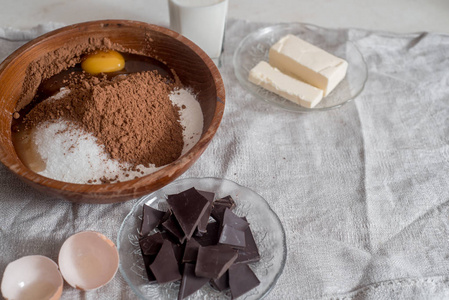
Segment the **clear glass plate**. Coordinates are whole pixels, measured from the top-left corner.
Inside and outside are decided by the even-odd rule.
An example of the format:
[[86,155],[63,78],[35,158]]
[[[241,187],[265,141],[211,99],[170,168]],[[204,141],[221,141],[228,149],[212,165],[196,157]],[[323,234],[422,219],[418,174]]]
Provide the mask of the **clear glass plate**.
[[[258,98],[287,110],[298,112],[308,112],[335,109],[347,103],[360,94],[364,87],[367,77],[367,66],[361,53],[355,45],[347,39],[346,33],[322,28],[316,26],[298,23],[289,23],[270,26],[258,30],[250,34],[242,40],[235,52],[233,60],[235,75],[244,88],[245,88]],[[292,34],[338,57],[345,59],[348,63],[348,68],[346,76],[332,92],[328,95],[314,108],[307,108],[283,98],[252,83],[248,79],[249,72],[257,63],[263,60],[268,62],[268,53],[271,46],[276,43],[279,39],[288,34]]]
[[[267,295],[275,284],[284,267],[286,259],[286,241],[284,229],[278,217],[263,198],[253,191],[229,180],[216,178],[188,178],[176,181],[149,195],[141,197],[124,220],[118,233],[117,244],[120,257],[120,271],[124,278],[138,296],[142,299],[177,299],[179,283],[170,283],[162,285],[149,283],[146,274],[138,242],[139,236],[138,229],[141,223],[142,209],[144,204],[163,210],[167,210],[166,195],[178,193],[189,188],[194,187],[201,190],[215,192],[215,199],[231,195],[236,203],[235,213],[240,216],[246,216],[259,249],[261,258],[259,262],[249,264],[261,282],[259,286],[238,299],[259,299]],[[186,299],[230,299],[230,293],[218,292],[207,283],[204,287]]]

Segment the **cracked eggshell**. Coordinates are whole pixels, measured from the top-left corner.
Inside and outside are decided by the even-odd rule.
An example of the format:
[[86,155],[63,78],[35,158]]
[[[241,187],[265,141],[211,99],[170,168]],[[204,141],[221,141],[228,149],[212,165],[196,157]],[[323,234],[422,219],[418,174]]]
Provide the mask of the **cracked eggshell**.
[[92,231],[84,231],[73,235],[66,240],[60,249],[58,261],[62,275],[67,282],[71,286],[84,291],[96,289],[106,284],[113,278],[117,271],[119,263],[119,257],[117,249],[114,243],[102,234]]
[[30,299],[37,300],[44,299],[56,300],[61,297],[63,286],[63,279],[58,269],[58,265],[52,260],[47,257],[39,255],[32,255],[20,258],[8,264],[4,272],[1,284],[1,290],[2,296],[6,299]]

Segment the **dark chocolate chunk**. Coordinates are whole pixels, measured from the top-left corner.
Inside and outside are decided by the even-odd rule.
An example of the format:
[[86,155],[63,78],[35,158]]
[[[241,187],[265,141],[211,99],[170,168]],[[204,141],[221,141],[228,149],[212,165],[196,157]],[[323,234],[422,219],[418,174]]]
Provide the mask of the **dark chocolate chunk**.
[[206,284],[210,279],[203,277],[199,277],[195,275],[195,265],[187,262],[184,266],[183,276],[181,282],[178,295],[178,300],[184,299],[198,290]]
[[149,282],[155,282],[156,280],[156,279],[153,273],[150,268],[150,266],[154,261],[154,260],[156,257],[156,255],[146,255],[142,253],[142,256],[144,263],[145,268]]
[[[255,241],[252,233],[250,227],[248,227],[245,231],[245,235],[246,247],[238,250],[238,257],[236,261],[235,260],[235,264],[240,263],[247,263],[256,262],[260,260],[260,256],[257,245]],[[242,218],[246,221],[246,216]]]
[[213,202],[213,208],[211,214],[211,215],[215,220],[221,224],[223,223],[223,216],[226,208],[230,209],[231,210],[235,207],[235,203],[232,197],[231,196],[227,196],[222,198],[218,199]]
[[197,242],[202,246],[206,246],[215,245],[217,244],[219,239],[220,225],[218,222],[212,222],[207,224],[207,231],[201,236],[196,236],[194,237]]
[[199,190],[196,191],[201,194],[204,197],[211,203],[213,203],[213,201],[215,196],[216,195],[212,192],[205,191]]
[[154,255],[158,253],[164,241],[162,234],[158,232],[152,235],[147,236],[141,239],[140,239],[139,243],[143,254],[148,255]]
[[234,214],[230,209],[226,208],[224,212],[222,226],[227,225],[239,230],[244,231],[249,225],[249,223],[242,218]]
[[224,212],[227,207],[223,205],[218,204],[214,204],[211,212],[211,216],[219,223],[222,224],[223,220],[223,218]]
[[226,245],[216,245],[214,246],[200,247],[198,253],[196,266],[195,271],[196,276],[205,277],[216,279],[222,276],[226,272],[236,259],[238,255],[237,251]]
[[195,188],[191,188],[178,194],[172,195],[168,195],[167,201],[171,208],[173,213],[186,236],[187,239],[190,239],[198,225],[199,221],[209,205],[209,201],[199,193]]
[[219,291],[224,291],[228,289],[229,289],[229,270],[222,275],[222,276],[217,279],[211,279],[210,282],[213,288],[217,289]]
[[159,284],[164,283],[172,282],[181,279],[181,275],[179,271],[178,264],[173,250],[171,241],[165,240],[161,248],[154,261],[150,266],[150,268],[156,278],[156,279]]
[[207,206],[206,210],[201,218],[199,223],[198,226],[198,231],[199,235],[200,235],[204,234],[207,230],[207,226],[211,212],[213,207],[212,205],[215,195],[214,193],[205,191],[198,190],[198,194],[199,193],[209,201],[209,205]]
[[236,206],[235,202],[231,196],[229,194],[228,196],[218,199],[213,203],[225,206],[230,209],[232,210]]
[[169,208],[165,213],[163,217],[161,219],[160,225],[161,224],[167,220],[168,220],[171,215],[172,215],[172,212]]
[[230,226],[231,225],[225,224],[222,228],[220,235],[219,242],[217,243],[221,244],[225,244],[230,246],[234,248],[242,248],[242,249],[246,247],[245,236],[245,232]]
[[200,244],[194,239],[190,239],[190,240],[186,242],[184,253],[183,257],[182,262],[194,262],[197,260],[198,250],[200,246]]
[[185,242],[186,236],[182,229],[178,223],[174,215],[171,215],[166,221],[161,224],[162,228],[164,229],[175,237],[181,244]]
[[[173,251],[175,255],[176,260],[177,260],[179,266],[181,266],[183,262],[182,259],[183,261],[184,248],[184,244],[181,245],[177,244],[172,244]],[[182,271],[182,269],[179,270]]]
[[231,292],[232,298],[234,299],[244,294],[250,290],[258,286],[260,282],[257,277],[248,265],[244,264],[238,264],[232,265],[229,269],[229,284]]
[[160,224],[161,220],[164,216],[165,212],[157,210],[147,205],[143,205],[143,214],[141,226],[140,230],[140,234],[143,236],[147,235]]

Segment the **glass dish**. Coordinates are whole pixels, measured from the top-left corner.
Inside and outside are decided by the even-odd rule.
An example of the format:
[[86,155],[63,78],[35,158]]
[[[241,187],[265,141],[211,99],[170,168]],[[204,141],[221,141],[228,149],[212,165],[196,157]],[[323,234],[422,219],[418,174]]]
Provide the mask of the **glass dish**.
[[[250,34],[242,40],[234,54],[233,62],[235,74],[242,86],[253,94],[258,98],[287,110],[298,112],[307,112],[328,110],[340,107],[353,99],[360,94],[364,87],[367,77],[367,66],[361,53],[356,46],[352,42],[348,40],[346,34],[338,31],[321,28],[316,26],[298,23],[289,23],[270,26],[258,30]],[[279,39],[288,34],[292,34],[326,51],[346,60],[348,63],[348,68],[346,76],[331,93],[321,100],[319,104],[313,108],[309,108],[303,107],[262,88],[252,83],[248,80],[248,76],[251,69],[259,62],[263,60],[268,62],[268,53],[271,46],[276,43]]]
[[[118,233],[117,244],[120,257],[120,271],[124,278],[138,296],[142,299],[177,299],[179,283],[170,283],[161,285],[148,282],[138,242],[139,236],[138,229],[141,223],[142,208],[144,204],[163,210],[167,210],[166,195],[178,193],[189,188],[194,187],[201,190],[215,192],[215,199],[231,195],[236,203],[235,213],[240,216],[246,216],[259,249],[261,258],[259,262],[249,264],[261,282],[259,286],[238,299],[259,299],[267,295],[274,285],[282,272],[286,261],[286,241],[284,229],[278,217],[263,198],[253,191],[229,180],[216,178],[189,178],[176,181],[149,195],[141,197],[124,220]],[[186,299],[231,299],[230,292],[223,293],[215,290],[208,284]]]

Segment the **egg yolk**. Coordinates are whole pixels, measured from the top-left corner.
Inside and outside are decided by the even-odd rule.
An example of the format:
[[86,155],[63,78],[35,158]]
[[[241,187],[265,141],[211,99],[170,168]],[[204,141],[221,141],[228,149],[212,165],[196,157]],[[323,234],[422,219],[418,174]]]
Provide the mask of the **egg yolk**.
[[111,50],[109,51],[97,51],[89,55],[82,61],[81,66],[84,71],[89,73],[93,75],[96,75],[100,73],[106,73],[119,71],[123,69],[125,65],[125,61],[122,55],[116,51]]

